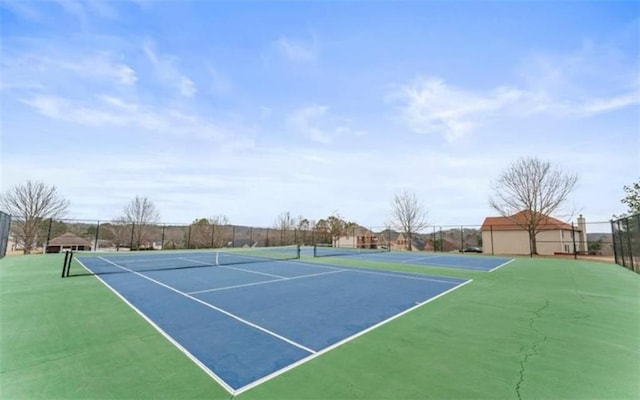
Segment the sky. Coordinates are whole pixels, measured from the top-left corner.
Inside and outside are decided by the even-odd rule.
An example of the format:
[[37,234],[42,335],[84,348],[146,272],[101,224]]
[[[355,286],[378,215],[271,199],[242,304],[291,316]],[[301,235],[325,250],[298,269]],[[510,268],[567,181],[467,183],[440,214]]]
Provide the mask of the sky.
[[106,220],[118,217],[135,196],[147,197],[155,204],[164,222],[186,222],[224,214],[232,224],[272,227],[281,212],[316,220],[335,214],[372,228],[389,223],[393,197],[405,191],[414,192],[427,212],[430,225],[477,225],[497,212],[488,206],[494,181],[520,157],[536,157],[580,178],[566,207],[583,214],[588,221],[605,221],[625,211],[623,186],[640,180],[640,2],[528,2],[200,1],[1,1],[0,6],[0,76],[1,192],[31,180],[53,185],[70,203],[68,218]]

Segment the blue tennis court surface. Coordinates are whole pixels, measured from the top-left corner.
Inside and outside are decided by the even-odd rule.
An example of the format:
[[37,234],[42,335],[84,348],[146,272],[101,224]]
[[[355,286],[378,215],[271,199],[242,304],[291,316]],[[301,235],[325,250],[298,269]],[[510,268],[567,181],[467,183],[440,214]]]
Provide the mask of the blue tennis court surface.
[[467,269],[485,271],[493,271],[513,261],[511,258],[488,256],[460,255],[417,252],[403,252],[399,251],[387,252],[369,252],[371,253],[366,252],[340,255],[345,257],[356,258],[373,261],[430,266]]
[[339,267],[298,261],[270,261],[241,264],[214,266],[210,254],[193,252],[170,255],[80,257],[78,261],[101,280],[232,394],[237,394],[290,369],[469,282],[468,280],[398,272]]

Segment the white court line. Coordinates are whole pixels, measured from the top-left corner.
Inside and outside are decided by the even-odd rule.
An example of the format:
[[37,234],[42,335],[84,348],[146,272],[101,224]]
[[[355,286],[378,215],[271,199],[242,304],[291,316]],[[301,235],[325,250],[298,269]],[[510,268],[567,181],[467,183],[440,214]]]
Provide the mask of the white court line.
[[510,259],[510,260],[498,266],[493,268],[494,269],[489,270],[489,272],[492,272],[512,262],[516,260],[514,259]]
[[[197,365],[231,394],[235,396],[259,385],[338,347],[363,335],[412,311],[471,282],[470,280],[461,283],[403,275],[358,269],[340,269],[326,265],[296,261],[284,261],[294,264],[300,264],[337,269],[332,271],[299,277],[289,278],[288,280],[332,273],[352,271],[418,280],[455,284],[455,286],[406,310],[357,333],[321,350],[316,351],[304,348],[311,355],[235,390],[171,337],[119,293],[96,274],[81,263],[80,264],[97,278],[140,315]],[[137,272],[128,269],[102,257],[97,257],[109,263],[169,289],[206,306],[212,308],[244,323],[242,319],[169,286]],[[300,347],[287,339],[274,334],[278,337],[295,346]],[[261,330],[262,328],[247,321],[249,325]]]
[[398,262],[404,263],[413,262],[411,261],[427,260],[433,258],[443,257],[438,255],[436,256],[430,256],[414,258],[402,260],[398,260]]
[[357,272],[369,274],[380,275],[401,278],[416,280],[433,282],[453,284],[459,283],[460,280],[454,281],[443,280],[430,278],[425,278],[420,276],[416,274],[413,276],[406,275],[398,273],[394,274],[395,273],[388,273],[369,270],[359,269],[352,269],[354,270],[349,269],[348,271],[352,271]]
[[422,264],[420,265],[429,266],[448,267],[453,268],[464,269],[468,269],[484,271],[488,271],[488,270],[482,267],[465,265],[457,264],[443,264],[433,263],[430,263],[426,264]]
[[285,281],[314,277],[323,275],[339,273],[340,272],[345,272],[348,270],[334,270],[336,271],[331,271],[313,274],[287,278],[277,279],[266,281],[256,282],[231,286],[224,287],[197,291],[191,292],[187,292],[187,294],[197,294],[211,292],[233,289],[243,287],[260,285],[278,282]]
[[154,322],[116,290],[103,280],[100,276],[83,264],[80,260],[76,258],[76,261],[86,270],[93,275],[118,297],[123,301],[145,320],[163,336],[172,344],[175,346],[184,354],[207,374],[223,387],[229,393],[234,394],[234,389],[228,385],[225,381],[206,366],[196,357]]
[[316,352],[316,351],[267,329],[244,319],[229,312],[190,295],[152,278],[140,273],[119,265],[102,257],[97,257],[117,267],[132,273],[181,295],[230,317],[238,321],[279,339],[294,346],[313,354]]
[[353,335],[322,349],[311,355],[270,374],[263,377],[255,381],[236,390],[235,389],[234,395],[238,395],[250,389],[276,377],[313,359],[338,347],[363,335],[402,316],[414,310],[471,282],[473,280],[469,280],[422,302],[406,310]]

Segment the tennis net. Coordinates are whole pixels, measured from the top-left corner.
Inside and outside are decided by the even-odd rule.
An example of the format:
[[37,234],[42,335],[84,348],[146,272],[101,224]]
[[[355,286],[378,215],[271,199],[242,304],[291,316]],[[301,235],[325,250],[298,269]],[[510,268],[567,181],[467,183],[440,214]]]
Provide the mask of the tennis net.
[[[62,275],[64,277],[78,275],[96,275],[116,273],[137,272],[198,268],[275,261],[300,259],[300,247],[296,245],[289,246],[254,248],[224,249],[209,251],[180,251],[142,252],[104,255],[100,256],[93,254],[71,253],[65,259]],[[71,264],[75,257],[84,268],[75,268],[71,272]]]
[[361,254],[378,253],[389,252],[391,248],[384,246],[356,247],[337,247],[325,244],[315,244],[314,247],[314,257],[341,256],[357,255]]

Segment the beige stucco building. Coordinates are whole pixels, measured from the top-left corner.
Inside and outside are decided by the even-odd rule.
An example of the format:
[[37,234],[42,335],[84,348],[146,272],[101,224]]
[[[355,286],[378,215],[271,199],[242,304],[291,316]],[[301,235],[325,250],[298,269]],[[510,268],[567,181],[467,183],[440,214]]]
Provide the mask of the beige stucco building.
[[[508,217],[487,217],[482,226],[482,234],[483,252],[490,254],[529,255],[531,251],[528,232],[522,226],[526,218],[526,210]],[[586,238],[584,218],[580,217],[576,226],[570,224],[548,216],[542,216],[538,227],[539,231],[536,236],[537,253],[541,255],[550,255],[562,253],[571,254],[575,251],[581,252],[586,250]]]

